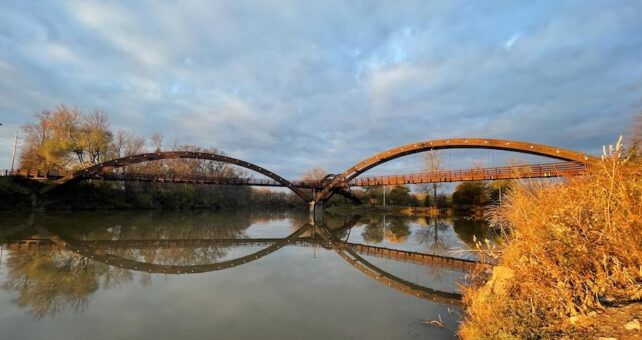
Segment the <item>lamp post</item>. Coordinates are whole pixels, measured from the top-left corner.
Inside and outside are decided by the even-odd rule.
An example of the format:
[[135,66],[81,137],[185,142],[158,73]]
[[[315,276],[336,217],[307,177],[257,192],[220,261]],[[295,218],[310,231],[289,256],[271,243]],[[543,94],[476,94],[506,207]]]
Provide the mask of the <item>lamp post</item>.
[[18,137],[18,131],[20,130],[16,130],[14,141],[12,156],[11,166],[11,170],[13,173],[14,167],[15,159],[17,147]]

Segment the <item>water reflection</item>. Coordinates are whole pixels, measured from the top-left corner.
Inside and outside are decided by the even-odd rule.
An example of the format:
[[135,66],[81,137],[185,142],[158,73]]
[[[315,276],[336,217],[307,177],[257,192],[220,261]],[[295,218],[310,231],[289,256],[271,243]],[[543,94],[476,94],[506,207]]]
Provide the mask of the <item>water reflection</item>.
[[[485,221],[462,216],[417,217],[399,216],[389,216],[382,215],[365,217],[352,229],[351,240],[357,242],[429,253],[437,255],[451,256],[455,253],[461,253],[460,250],[472,249],[475,245],[474,239],[480,240],[487,239],[493,241],[496,236],[493,230],[489,228]],[[465,256],[474,259],[475,253],[463,253],[456,256]]]
[[[188,218],[174,215],[155,217],[137,215],[125,218],[111,215],[99,218],[71,218],[67,216],[38,216],[19,228],[2,228],[10,231],[0,235],[4,253],[0,258],[0,267],[5,270],[2,288],[14,296],[12,303],[27,310],[36,319],[55,315],[62,311],[83,312],[87,310],[90,297],[100,291],[137,281],[143,286],[150,285],[156,274],[181,275],[219,271],[246,265],[275,253],[287,246],[304,247],[322,251],[332,251],[351,266],[380,284],[418,298],[458,307],[460,295],[454,282],[443,284],[439,275],[430,274],[448,272],[460,279],[473,262],[444,257],[450,248],[471,242],[474,234],[479,238],[486,230],[483,225],[455,220],[450,223],[446,220],[428,218],[328,216],[323,223],[309,224],[305,215],[289,214],[263,214],[195,215]],[[409,266],[421,267],[429,280],[414,280],[401,274]],[[285,219],[288,223],[272,223]]]

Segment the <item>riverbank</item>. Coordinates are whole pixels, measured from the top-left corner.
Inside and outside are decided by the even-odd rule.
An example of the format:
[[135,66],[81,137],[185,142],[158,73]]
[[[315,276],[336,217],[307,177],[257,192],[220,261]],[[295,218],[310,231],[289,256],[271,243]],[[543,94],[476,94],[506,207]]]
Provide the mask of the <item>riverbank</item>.
[[205,209],[214,210],[251,207],[274,208],[289,208],[304,207],[299,198],[282,192],[275,192],[247,187],[211,186],[203,186],[175,184],[102,182],[98,181],[77,183],[58,193],[42,195],[36,194],[45,184],[35,181],[18,178],[6,178],[0,178],[0,210],[97,210],[153,210],[158,209],[181,210],[201,210]]
[[492,224],[508,232],[502,234],[501,249],[480,243],[479,248],[483,255],[495,258],[497,266],[493,268],[480,268],[473,276],[473,284],[463,290],[466,313],[459,334],[463,339],[532,338],[583,338],[640,336],[639,330],[625,328],[625,324],[639,322],[642,299],[642,163],[624,158],[619,146],[610,151],[602,162],[592,166],[587,176],[568,179],[563,183],[520,183],[511,189],[502,205],[492,213]]

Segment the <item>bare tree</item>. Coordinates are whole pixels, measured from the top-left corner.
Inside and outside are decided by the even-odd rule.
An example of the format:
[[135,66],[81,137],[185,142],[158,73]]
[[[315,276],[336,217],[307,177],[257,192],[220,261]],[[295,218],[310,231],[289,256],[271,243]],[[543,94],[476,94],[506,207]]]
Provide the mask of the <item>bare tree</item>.
[[[425,171],[433,173],[439,172],[444,170],[444,161],[442,156],[442,151],[434,150],[430,150],[424,154],[425,167]],[[428,194],[432,194],[432,202],[436,207],[437,197],[437,190],[441,187],[441,183],[431,183],[423,186],[422,190]]]
[[115,135],[112,142],[111,147],[111,152],[110,156],[113,158],[119,158],[141,153],[143,152],[145,142],[144,138],[136,136],[130,133],[126,132],[122,130],[118,130]]
[[154,151],[154,152],[158,152],[162,151],[163,147],[163,137],[161,134],[157,133],[156,133],[152,135],[151,140],[151,146],[153,147]]
[[306,170],[302,176],[302,180],[307,181],[321,181],[328,173],[326,170],[316,167]]

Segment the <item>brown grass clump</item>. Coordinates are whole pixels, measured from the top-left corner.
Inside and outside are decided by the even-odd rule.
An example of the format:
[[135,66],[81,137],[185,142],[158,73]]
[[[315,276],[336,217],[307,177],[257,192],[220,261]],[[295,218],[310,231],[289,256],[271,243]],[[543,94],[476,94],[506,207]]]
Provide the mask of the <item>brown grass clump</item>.
[[623,158],[622,148],[619,144],[606,150],[601,162],[592,166],[589,175],[568,179],[562,183],[539,182],[519,183],[514,186],[504,203],[492,212],[492,222],[506,231],[497,263],[510,273],[497,294],[480,285],[464,288],[464,300],[467,306],[466,317],[458,333],[463,339],[554,338],[582,334],[583,321],[587,320],[590,312],[602,310],[605,299],[618,303],[640,301],[642,296],[642,164],[637,160]]

